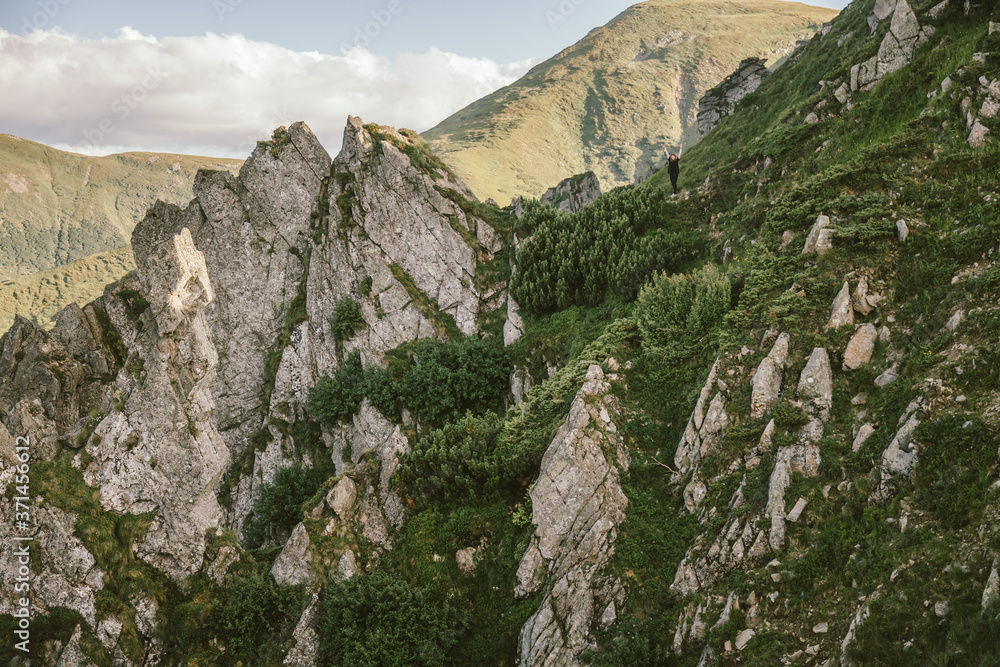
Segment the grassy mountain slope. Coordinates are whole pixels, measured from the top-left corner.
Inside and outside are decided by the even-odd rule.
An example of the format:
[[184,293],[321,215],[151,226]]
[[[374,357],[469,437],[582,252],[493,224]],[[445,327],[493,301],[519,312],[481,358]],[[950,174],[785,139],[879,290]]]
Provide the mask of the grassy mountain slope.
[[423,135],[438,155],[456,171],[480,198],[491,197],[504,204],[514,195],[538,196],[564,178],[593,169],[605,189],[633,182],[637,173],[643,175],[664,162],[662,143],[673,149],[694,143],[698,101],[705,92],[733,71],[741,60],[755,55],[773,62],[793,48],[797,39],[808,37],[837,12],[794,3],[762,1],[694,0],[651,0],[632,7],[573,46],[536,67],[518,81],[466,107]]
[[193,180],[198,169],[238,170],[242,161],[166,154],[134,153],[97,157],[68,153],[10,135],[0,135],[0,280],[10,280],[56,267],[87,256],[128,245],[133,227],[157,199],[184,205],[190,199]]
[[20,315],[43,327],[53,323],[58,312],[71,303],[86,304],[101,296],[106,285],[118,280],[127,273],[135,269],[131,248],[128,246],[93,255],[53,268],[0,284],[0,331],[5,331],[13,324],[15,315]]
[[[937,30],[910,63],[843,107],[833,93],[855,65],[875,54],[889,26],[886,18],[872,37],[866,21],[875,0],[857,0],[836,19],[828,36],[818,36],[685,155],[681,181],[689,192],[671,201],[665,170],[640,187],[604,195],[603,214],[560,217],[532,207],[524,223],[541,240],[554,228],[566,240],[536,253],[523,243],[513,293],[520,303],[540,303],[539,313],[528,319],[528,335],[541,345],[556,322],[582,325],[598,316],[623,315],[635,335],[609,354],[634,362],[620,395],[636,416],[627,427],[634,459],[625,490],[631,501],[613,567],[630,585],[629,611],[604,638],[593,665],[661,665],[730,664],[771,665],[798,659],[824,664],[998,664],[999,606],[982,603],[1000,546],[997,481],[1000,414],[1000,274],[996,262],[1000,232],[1000,123],[988,111],[1000,79],[1000,35],[987,33],[999,10],[981,5],[966,16],[959,2],[931,19],[931,0],[911,3],[920,22]],[[814,476],[792,472],[784,507],[789,511],[800,497],[807,503],[801,520],[787,523],[780,549],[755,558],[730,547],[745,526],[753,526],[746,548],[772,526],[766,513],[777,450],[802,444],[807,403],[795,388],[814,348],[828,350],[833,374],[833,398],[816,446],[820,461]],[[674,454],[709,370],[718,358],[728,423],[696,471],[673,476]],[[791,345],[779,402],[761,418],[751,417],[751,378],[779,332],[789,333]],[[701,239],[710,268],[694,271],[672,256],[642,251],[643,241],[668,233]],[[846,281],[853,296],[863,281],[882,298],[870,312],[855,311],[854,325],[828,327],[833,301]],[[892,474],[887,451],[909,417],[918,418],[911,474]],[[885,329],[868,362],[852,372],[843,366],[848,344],[862,323]],[[618,218],[631,237],[591,255],[571,252],[592,228]],[[833,218],[833,249],[822,255],[802,255],[806,234],[821,213]],[[676,274],[653,279],[634,301],[613,288],[635,266]],[[706,578],[694,594],[672,586],[683,558]],[[705,484],[704,499],[692,514],[682,493],[697,478]],[[990,130],[985,146],[969,146],[971,118]],[[769,420],[777,422],[770,449],[756,449]],[[736,638],[750,628],[755,633],[741,651]],[[900,243],[897,224],[904,220],[910,235]],[[875,430],[868,439],[855,440],[866,423]],[[739,601],[722,618],[726,599]]]

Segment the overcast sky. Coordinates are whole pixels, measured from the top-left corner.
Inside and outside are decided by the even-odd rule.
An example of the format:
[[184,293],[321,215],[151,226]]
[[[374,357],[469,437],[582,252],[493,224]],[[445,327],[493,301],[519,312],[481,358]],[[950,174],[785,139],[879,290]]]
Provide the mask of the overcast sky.
[[[0,130],[67,150],[98,154],[132,150],[169,151],[246,158],[257,139],[265,138],[274,127],[305,119],[331,153],[338,151],[347,114],[360,115],[364,120],[424,131],[476,99],[519,78],[532,65],[551,56],[626,9],[634,0],[511,0],[478,4],[467,0],[286,0],[282,3],[255,0],[0,0]],[[813,0],[810,4],[842,9],[847,0]]]

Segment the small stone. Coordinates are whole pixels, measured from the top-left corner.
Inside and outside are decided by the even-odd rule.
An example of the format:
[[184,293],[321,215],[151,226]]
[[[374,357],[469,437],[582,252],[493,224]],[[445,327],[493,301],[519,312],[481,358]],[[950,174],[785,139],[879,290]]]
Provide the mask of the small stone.
[[858,406],[859,405],[865,405],[867,401],[868,396],[866,392],[862,392],[855,396],[851,401],[852,405]]
[[832,404],[833,379],[829,361],[829,356],[825,348],[814,348],[812,353],[800,376],[800,380],[797,389],[799,397],[806,401],[812,400],[815,405],[821,410],[829,409]]
[[981,601],[981,606],[985,607],[1000,600],[1000,573],[998,573],[998,558],[994,558],[991,571],[984,589]]
[[335,576],[335,580],[340,582],[358,575],[360,571],[356,558],[352,550],[348,549],[342,555],[338,563],[338,567]]
[[477,551],[474,547],[469,547],[456,552],[456,562],[460,571],[465,577],[470,578],[474,576],[476,567],[474,558]]
[[954,400],[959,403],[963,403],[967,401],[967,397],[963,394],[964,395],[960,395]]
[[834,94],[836,99],[842,104],[846,104],[850,99],[850,90],[849,85],[845,82],[836,90]]
[[854,323],[854,315],[851,298],[849,284],[846,280],[842,288],[836,297],[832,305],[830,318],[825,329],[833,329],[842,326]]
[[829,626],[827,622],[823,622],[816,625],[812,628],[812,631],[817,634],[826,634],[829,630]]
[[310,546],[310,538],[303,524],[299,523],[292,532],[291,536],[270,571],[272,576],[277,583],[295,585],[311,582],[315,577]]
[[737,650],[743,650],[756,634],[754,630],[750,629],[745,629],[736,637],[735,644]]
[[[803,249],[802,254],[808,254],[814,252],[824,252],[832,248],[832,244],[820,251],[819,245],[821,233],[831,226],[831,221],[829,217],[825,215],[820,215],[817,219],[807,236]],[[826,239],[828,245],[830,240],[828,235]]]
[[805,498],[800,497],[797,501],[793,508],[786,517],[787,520],[794,523],[798,521],[808,502]]
[[859,431],[857,436],[852,443],[852,451],[857,452],[875,431],[874,427],[870,424],[864,424]]
[[898,238],[900,243],[905,243],[908,237],[909,233],[909,229],[907,223],[903,220],[898,220],[896,224]]
[[949,608],[948,601],[941,602],[935,603],[934,608],[935,615],[941,618],[945,618],[948,614]]
[[357,498],[357,489],[355,484],[351,478],[345,476],[331,489],[326,498],[326,502],[337,515],[343,519],[347,518]]
[[875,384],[880,387],[884,387],[894,382],[898,379],[898,361],[875,379]]
[[980,148],[988,141],[989,129],[983,125],[976,119],[972,125],[967,141],[971,148]]
[[949,332],[953,332],[957,329],[961,322],[964,316],[964,311],[960,309],[954,313],[945,325],[944,329]]
[[852,338],[845,351],[843,366],[845,370],[855,370],[863,366],[869,362],[872,356],[877,335],[876,329],[874,325],[869,323],[862,326]]
[[805,651],[806,654],[814,656],[820,651],[821,645],[813,645],[806,648]]
[[814,113],[809,113],[805,119],[805,123],[810,124],[817,124],[819,121],[819,117]]

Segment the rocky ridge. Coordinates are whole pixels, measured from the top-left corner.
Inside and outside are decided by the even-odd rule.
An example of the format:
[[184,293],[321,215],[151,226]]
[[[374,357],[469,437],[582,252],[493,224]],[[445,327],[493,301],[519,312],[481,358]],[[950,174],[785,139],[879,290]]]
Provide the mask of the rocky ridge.
[[[141,537],[131,548],[134,556],[180,583],[206,567],[220,582],[236,557],[230,548],[206,562],[206,534],[241,528],[259,488],[281,467],[298,459],[296,442],[284,424],[306,420],[305,395],[322,373],[336,367],[355,349],[370,363],[379,363],[387,350],[422,336],[458,337],[477,333],[485,317],[506,313],[504,285],[488,282],[478,269],[502,248],[499,232],[472,213],[468,189],[441,164],[421,163],[412,137],[350,118],[341,154],[333,162],[305,124],[296,123],[260,145],[236,177],[226,172],[200,172],[195,181],[195,199],[185,208],[158,203],[137,227],[132,241],[138,271],[106,289],[104,296],[82,310],[75,305],[64,310],[50,333],[20,318],[0,342],[0,415],[5,455],[10,433],[30,435],[33,464],[43,468],[71,459],[81,483],[100,490],[98,514],[148,517]],[[73,536],[74,515],[58,508],[74,506],[67,499],[53,496],[38,535],[47,584],[33,598],[35,613],[61,605],[75,610],[106,638],[103,648],[126,659],[117,640],[123,625],[135,624],[134,638],[153,656],[160,650],[154,635],[157,601],[148,595],[124,600],[126,610],[96,623],[95,598],[107,580],[85,544]],[[332,456],[339,471],[357,470],[357,532],[378,548],[392,548],[390,535],[403,519],[403,509],[389,482],[398,454],[409,448],[400,430],[366,403],[350,425],[323,433],[319,449],[302,453],[306,466],[314,456]],[[316,573],[307,566],[310,537],[300,525],[275,566],[275,579],[297,583],[312,581]],[[364,321],[353,338],[339,343],[330,331],[330,317],[338,301],[359,300]],[[340,555],[339,570],[359,571],[353,552]],[[359,463],[369,450],[375,450],[376,469]],[[14,570],[5,567],[0,576],[12,585]],[[371,285],[367,295],[358,291],[362,281]],[[3,543],[14,537],[5,523]],[[14,469],[3,468],[5,484]]]

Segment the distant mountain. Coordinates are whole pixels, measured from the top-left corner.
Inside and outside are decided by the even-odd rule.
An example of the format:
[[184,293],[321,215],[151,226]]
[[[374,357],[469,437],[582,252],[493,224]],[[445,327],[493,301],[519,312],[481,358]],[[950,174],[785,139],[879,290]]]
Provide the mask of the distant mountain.
[[157,199],[179,204],[191,200],[194,176],[199,169],[227,170],[236,172],[243,161],[157,153],[129,153],[100,157],[93,157],[62,151],[4,133],[0,138],[0,280],[8,281],[66,264],[90,255],[122,247],[129,243],[133,228]]
[[13,323],[16,315],[21,315],[41,327],[47,327],[55,322],[56,315],[69,304],[74,302],[82,306],[101,296],[105,286],[120,279],[135,268],[131,247],[127,246],[86,257],[77,261],[0,284],[0,331],[6,331]]
[[700,97],[734,71],[745,57],[762,57],[772,64],[793,50],[797,40],[810,37],[838,12],[790,2],[706,0],[650,0],[631,7],[603,27],[591,31],[584,39],[529,71],[522,79],[468,106],[422,135],[480,198],[494,198],[503,205],[514,195],[538,196],[564,178],[594,170],[605,191],[650,173],[664,162],[663,143],[673,150],[693,144],[697,136],[696,119]]

